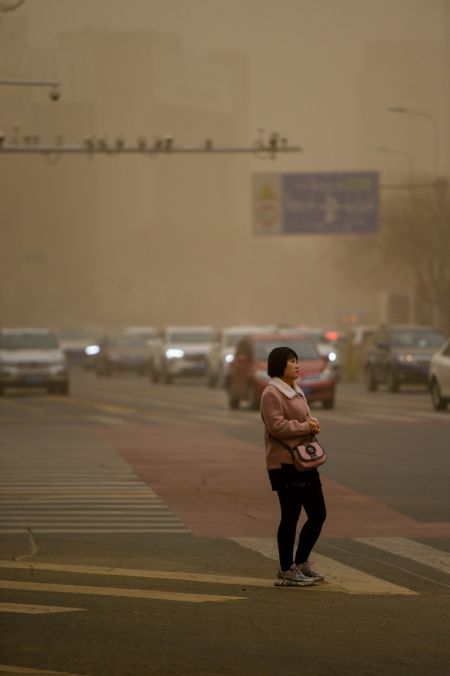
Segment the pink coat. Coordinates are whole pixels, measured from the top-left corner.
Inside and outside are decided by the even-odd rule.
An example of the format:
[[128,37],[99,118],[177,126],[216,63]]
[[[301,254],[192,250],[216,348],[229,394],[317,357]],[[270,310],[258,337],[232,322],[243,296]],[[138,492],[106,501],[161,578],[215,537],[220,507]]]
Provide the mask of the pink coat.
[[277,440],[280,439],[289,446],[293,447],[303,442],[310,434],[309,420],[318,420],[312,416],[303,391],[295,384],[293,389],[280,378],[272,378],[263,392],[261,400],[261,413],[265,427],[265,438],[266,460],[267,469],[278,469],[283,464],[293,464],[292,454]]

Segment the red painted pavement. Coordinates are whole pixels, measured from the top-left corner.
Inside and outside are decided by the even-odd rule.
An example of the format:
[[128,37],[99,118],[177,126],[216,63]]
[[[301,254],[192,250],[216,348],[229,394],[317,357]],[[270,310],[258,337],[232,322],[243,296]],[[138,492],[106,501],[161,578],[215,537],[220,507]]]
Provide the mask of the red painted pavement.
[[[195,535],[218,537],[273,536],[279,522],[277,495],[271,491],[265,469],[263,448],[226,435],[208,427],[180,427],[125,425],[97,429],[98,436],[119,454]],[[326,468],[322,468],[321,473],[328,515],[322,536],[335,537],[406,536],[415,537],[450,537],[450,523],[419,523],[388,507],[382,502],[352,490],[326,476]]]

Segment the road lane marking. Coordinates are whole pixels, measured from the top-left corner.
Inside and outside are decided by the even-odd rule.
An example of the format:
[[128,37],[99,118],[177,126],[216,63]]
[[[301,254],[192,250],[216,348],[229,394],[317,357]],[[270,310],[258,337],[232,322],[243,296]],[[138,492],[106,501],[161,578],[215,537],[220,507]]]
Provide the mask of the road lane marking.
[[0,602],[0,612],[11,613],[36,614],[43,614],[69,612],[82,611],[86,609],[79,608],[56,606],[51,606],[23,604]]
[[239,586],[272,587],[274,581],[262,578],[249,578],[241,576],[235,576],[211,574],[203,574],[188,572],[169,571],[93,566],[78,564],[68,564],[36,562],[0,561],[0,568],[8,569],[33,570],[39,570],[51,572],[60,572],[102,575],[109,576],[132,577],[154,579],[163,579],[215,584],[235,585]]
[[193,603],[220,602],[246,600],[246,597],[240,596],[230,596],[206,594],[196,594],[180,592],[174,592],[154,591],[143,589],[135,589],[104,587],[28,582],[10,581],[0,580],[0,589],[6,589],[18,591],[34,591],[50,593],[78,594],[113,597],[143,599]]
[[[326,575],[326,582],[319,586],[325,591],[342,592],[354,595],[359,594],[394,595],[418,595],[414,591],[373,576],[335,560],[315,553],[313,558],[317,568]],[[229,539],[248,549],[258,552],[267,557],[278,561],[278,548],[274,538],[239,538],[229,538]]]
[[355,538],[355,541],[359,542],[389,553],[400,556],[435,569],[450,576],[450,554],[441,550],[435,548],[406,538],[398,537],[370,537],[368,538]]
[[49,676],[53,675],[58,676],[85,676],[80,674],[75,674],[71,672],[65,672],[49,670],[44,670],[26,667],[19,667],[10,665],[0,664],[0,673],[15,674],[25,674],[32,675],[34,674],[44,676]]
[[96,415],[84,415],[83,418],[90,421],[97,423],[111,425],[123,425],[128,424],[128,421],[119,418]]
[[399,414],[380,413],[365,411],[361,414],[363,418],[371,420],[385,420],[390,422],[407,423],[417,423],[418,421],[416,417],[407,416]]

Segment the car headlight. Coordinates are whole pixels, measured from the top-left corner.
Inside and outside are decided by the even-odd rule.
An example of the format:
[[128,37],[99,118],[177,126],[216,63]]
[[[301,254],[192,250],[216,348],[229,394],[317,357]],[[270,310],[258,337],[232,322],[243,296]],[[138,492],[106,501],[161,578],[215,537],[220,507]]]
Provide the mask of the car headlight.
[[333,351],[331,351],[328,355],[328,360],[331,362],[335,362],[337,359],[337,354]]
[[410,354],[399,354],[398,356],[397,354],[397,359],[399,362],[406,363],[411,363],[415,361],[414,357]]
[[183,357],[185,352],[181,349],[177,348],[170,348],[168,349],[167,349],[165,354],[168,359],[178,359]]
[[100,351],[100,346],[96,345],[97,344],[93,344],[87,346],[84,351],[87,356],[93,356],[97,355]]
[[234,360],[234,354],[230,353],[229,353],[225,355],[224,358],[225,363],[229,364],[233,362]]

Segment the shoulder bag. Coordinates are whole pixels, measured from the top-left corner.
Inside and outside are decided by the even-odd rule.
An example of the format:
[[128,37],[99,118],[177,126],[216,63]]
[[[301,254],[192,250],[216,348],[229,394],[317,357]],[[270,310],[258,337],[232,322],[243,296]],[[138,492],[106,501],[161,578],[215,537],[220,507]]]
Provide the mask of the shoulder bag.
[[327,461],[327,455],[325,450],[321,444],[317,440],[313,434],[310,441],[298,445],[292,448],[276,437],[271,437],[278,441],[291,453],[295,466],[298,471],[303,472],[317,467],[323,464]]

